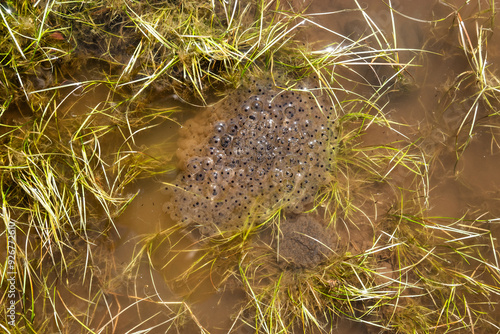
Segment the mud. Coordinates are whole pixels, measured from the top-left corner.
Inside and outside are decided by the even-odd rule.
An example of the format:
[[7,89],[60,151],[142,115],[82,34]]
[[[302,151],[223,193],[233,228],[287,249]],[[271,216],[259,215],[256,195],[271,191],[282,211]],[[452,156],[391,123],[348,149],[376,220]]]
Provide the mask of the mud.
[[338,237],[332,225],[329,229],[327,223],[318,214],[299,214],[290,216],[287,219],[281,220],[279,242],[276,250],[279,255],[285,261],[281,261],[281,267],[286,270],[293,269],[311,269],[323,263],[327,262],[332,255],[340,251]]

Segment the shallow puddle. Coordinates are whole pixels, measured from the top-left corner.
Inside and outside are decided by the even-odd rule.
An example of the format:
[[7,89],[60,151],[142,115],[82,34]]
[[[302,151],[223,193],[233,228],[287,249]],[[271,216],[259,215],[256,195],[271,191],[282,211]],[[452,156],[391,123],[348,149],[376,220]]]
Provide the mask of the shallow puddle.
[[[420,268],[420,260],[407,259],[417,274],[395,267],[406,263],[390,252],[399,244],[395,231],[410,230],[405,236],[422,242],[409,253],[423,249],[433,228],[439,224],[438,240],[464,239],[464,246],[477,232],[485,262],[497,265],[500,210],[500,158],[498,101],[491,96],[489,104],[481,99],[476,103],[478,81],[471,66],[471,54],[465,55],[460,39],[468,31],[466,42],[477,46],[477,28],[489,25],[488,2],[394,1],[351,1],[313,0],[307,7],[301,28],[297,33],[298,43],[319,52],[342,48],[379,28],[388,41],[376,40],[383,35],[367,37],[371,43],[391,44],[396,65],[372,57],[335,65],[343,76],[334,85],[351,89],[361,96],[371,96],[377,86],[383,94],[374,104],[382,106],[379,114],[393,125],[354,117],[344,122],[341,134],[334,131],[334,120],[365,104],[340,103],[328,109],[329,96],[316,96],[309,102],[284,102],[290,96],[264,84],[238,90],[225,101],[203,109],[183,102],[176,94],[149,103],[151,110],[175,110],[152,120],[150,129],[129,125],[128,132],[110,130],[102,147],[107,165],[138,153],[145,159],[144,168],[159,171],[146,178],[136,179],[119,192],[121,196],[133,199],[114,221],[108,240],[92,245],[104,270],[98,275],[103,281],[81,284],[81,273],[71,273],[65,282],[57,282],[61,314],[68,310],[91,313],[90,329],[110,328],[109,333],[127,333],[154,328],[152,332],[185,333],[242,333],[271,332],[278,326],[291,333],[314,333],[273,313],[281,307],[289,313],[299,304],[306,319],[309,306],[318,313],[325,333],[375,333],[385,325],[370,309],[374,301],[350,300],[346,291],[363,290],[352,282],[374,284],[366,294],[380,294],[407,279],[413,282],[445,276],[443,268]],[[116,105],[108,105],[110,91],[101,86],[84,88],[70,81],[58,92],[62,98],[58,126],[64,130],[67,120],[79,119],[83,124],[90,109],[96,116],[91,120],[96,128],[106,128],[112,118],[128,114],[116,96]],[[353,308],[350,317],[365,315],[366,322],[377,324],[379,328],[320,310],[315,301],[330,293],[338,297],[332,304]],[[488,65],[493,68],[500,59],[498,39],[495,34],[488,41]],[[322,165],[319,161],[335,160],[325,150],[326,144],[353,155],[339,155],[338,165]],[[497,287],[498,273],[487,276],[487,271],[499,270],[491,266],[477,274],[478,280]],[[280,152],[295,144],[301,147],[294,152],[318,160],[310,163]],[[275,128],[282,132],[287,143],[270,145],[259,137],[269,139]],[[106,287],[89,312],[85,302],[97,286]],[[317,135],[286,136],[308,125],[321,129]],[[346,191],[346,198],[335,198],[326,189],[333,184]],[[415,283],[401,297],[420,296],[422,289]],[[298,87],[294,99],[310,97],[311,88]],[[332,272],[341,276],[351,272],[351,286],[335,279]],[[476,309],[500,315],[493,303]],[[470,303],[487,304],[484,296],[475,297],[470,291]],[[390,318],[395,305],[385,300],[387,308],[382,317]],[[228,139],[215,133],[236,125]],[[471,235],[454,235],[456,226],[464,226]],[[332,166],[338,166],[334,180],[325,176]],[[303,118],[285,113],[307,108]],[[267,156],[245,160],[248,155],[260,153],[265,150]],[[20,116],[4,114],[3,122],[8,123]],[[285,186],[298,193],[290,202]],[[457,27],[455,10],[459,10],[463,26]],[[475,273],[473,265],[464,263],[462,270]],[[460,260],[458,251],[444,261]],[[366,267],[371,276],[356,277]],[[369,170],[385,177],[367,177]],[[208,154],[217,144],[219,149],[211,158]],[[273,118],[273,112],[282,107],[285,111]],[[194,166],[193,158],[208,157]],[[422,299],[425,307],[432,309],[431,301]],[[294,176],[292,181],[283,181],[286,173]],[[250,126],[259,144],[253,145]],[[274,99],[267,111],[265,98]],[[207,101],[218,101],[218,96],[208,96]],[[259,114],[247,119],[246,111]],[[274,122],[290,122],[289,128]],[[367,21],[357,5],[371,18]],[[101,182],[113,185],[111,180],[97,179]],[[484,33],[498,30],[497,24]],[[347,101],[358,96],[345,94]],[[313,139],[310,150],[304,147]],[[380,157],[389,152],[391,159]],[[272,177],[273,170],[282,174]],[[234,231],[251,230],[248,234]],[[392,16],[388,4],[395,10]]]

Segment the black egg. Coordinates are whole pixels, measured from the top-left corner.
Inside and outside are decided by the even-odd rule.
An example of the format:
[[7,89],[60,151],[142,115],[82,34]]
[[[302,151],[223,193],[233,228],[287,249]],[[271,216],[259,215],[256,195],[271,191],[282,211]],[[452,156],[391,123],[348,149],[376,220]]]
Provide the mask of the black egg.
[[251,105],[251,109],[254,111],[261,111],[263,108],[263,103],[261,101],[257,100],[253,101]]

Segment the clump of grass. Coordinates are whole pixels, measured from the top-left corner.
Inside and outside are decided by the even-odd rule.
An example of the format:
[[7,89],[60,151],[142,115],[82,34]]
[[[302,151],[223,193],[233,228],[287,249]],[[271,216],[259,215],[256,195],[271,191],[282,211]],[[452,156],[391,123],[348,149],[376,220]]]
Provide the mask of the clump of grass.
[[49,25],[48,19],[55,1],[48,1],[44,8],[40,4],[34,8],[32,3],[14,2],[2,2],[0,9],[1,22],[0,29],[2,37],[0,41],[0,57],[3,71],[0,79],[2,90],[0,96],[1,100],[30,100],[29,92],[38,88],[42,88],[52,80],[53,71],[57,63],[71,53],[71,45],[65,41],[62,35],[55,26]]
[[[406,126],[387,120],[380,109],[374,116],[371,112],[364,112],[363,107],[356,103],[353,110],[359,109],[359,111],[349,113],[338,119],[339,132],[338,137],[338,146],[334,148],[336,153],[332,163],[332,182],[317,194],[316,207],[327,207],[332,224],[340,219],[355,222],[352,216],[356,217],[363,212],[362,203],[375,201],[372,195],[374,186],[387,186],[386,195],[396,201],[405,193],[407,202],[426,209],[429,187],[427,172],[428,166],[425,154],[418,149],[418,142],[411,142],[400,133],[405,131]],[[370,128],[385,129],[392,132],[396,139],[391,143],[376,145],[369,145],[363,140]],[[356,200],[356,196],[363,198]],[[397,177],[393,178],[394,173]]]
[[[405,273],[399,277],[414,285],[420,290],[418,294],[422,304],[428,308],[427,316],[430,330],[453,329],[461,329],[473,332],[480,329],[489,328],[491,320],[484,305],[491,305],[500,291],[498,284],[498,266],[496,259],[496,249],[489,230],[481,227],[486,222],[481,220],[471,221],[443,219],[438,218],[426,219],[415,217],[396,215],[393,224],[396,240],[404,241],[395,248],[399,273],[405,268]],[[489,246],[495,255],[493,258],[486,256],[485,252]],[[405,326],[402,320],[399,326]],[[397,309],[393,314],[397,315]]]
[[221,1],[202,3],[187,0],[176,3],[165,2],[160,5],[146,4],[129,1],[122,3],[111,3],[97,0],[83,3],[59,2],[51,8],[50,17],[76,49],[111,65],[115,75],[109,75],[108,83],[121,93],[143,100],[148,96],[156,97],[160,94],[175,94],[185,100],[205,104],[207,94],[231,84],[258,60],[260,66],[263,58],[268,58],[282,46],[298,27],[292,25],[294,18],[276,14],[280,3],[256,3],[252,2],[229,4]]
[[[143,128],[153,127],[166,119],[171,112],[167,109],[150,113],[140,122],[138,112],[126,119],[118,116],[115,103],[109,101],[76,115],[71,115],[71,94],[61,97],[58,93],[62,88],[47,92],[52,94],[47,103],[33,110],[29,117],[5,118],[7,123],[1,124],[0,187],[3,209],[0,215],[5,222],[11,222],[15,225],[17,238],[16,263],[16,285],[20,291],[16,299],[18,314],[16,328],[37,331],[51,330],[55,326],[60,329],[73,322],[91,322],[94,316],[91,311],[83,316],[72,313],[71,308],[59,294],[65,289],[71,290],[75,278],[81,286],[89,286],[87,301],[100,300],[106,275],[101,272],[108,265],[100,259],[99,247],[115,227],[114,220],[132,200],[135,194],[128,194],[125,188],[129,183],[145,174],[153,175],[170,167],[167,163],[160,167],[151,162],[156,160],[134,147],[132,137]],[[15,104],[5,104],[2,110],[3,117],[15,111]],[[9,237],[6,230],[2,230],[2,236],[7,242]],[[61,313],[60,302],[69,313]],[[2,266],[2,272],[7,271],[7,261]],[[110,146],[102,144],[116,142]],[[6,293],[1,297],[6,300]]]
[[275,333],[286,331],[310,332],[314,328],[327,334],[333,325],[330,319],[346,317],[386,331],[405,333],[423,332],[427,333],[455,331],[474,332],[498,329],[489,310],[496,302],[500,289],[498,284],[499,270],[496,258],[488,260],[485,253],[490,246],[497,253],[490,231],[473,225],[488,223],[479,221],[469,222],[439,218],[425,219],[396,214],[375,236],[373,246],[360,253],[347,252],[333,256],[327,263],[313,270],[299,271],[278,271],[274,269],[272,255],[257,255],[251,252],[241,259],[237,276],[246,290],[249,300],[234,323],[252,327],[256,332]]
[[458,74],[446,92],[445,98],[446,102],[443,113],[451,113],[458,111],[461,118],[459,123],[451,130],[455,139],[455,150],[458,161],[478,131],[477,127],[498,127],[497,123],[500,81],[488,61],[488,40],[493,30],[496,8],[494,3],[488,3],[485,8],[473,16],[464,20],[460,14],[459,9],[455,9],[455,18],[453,27],[457,34],[459,45],[470,68]]

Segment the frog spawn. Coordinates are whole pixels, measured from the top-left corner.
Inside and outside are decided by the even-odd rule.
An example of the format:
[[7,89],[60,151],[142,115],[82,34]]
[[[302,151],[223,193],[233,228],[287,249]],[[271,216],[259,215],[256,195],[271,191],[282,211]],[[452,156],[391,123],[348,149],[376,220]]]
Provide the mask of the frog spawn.
[[235,231],[255,223],[262,223],[278,206],[292,213],[299,213],[312,202],[319,187],[329,182],[329,169],[335,138],[333,128],[332,109],[328,104],[318,105],[318,101],[308,91],[275,91],[271,85],[254,84],[251,88],[242,89],[229,96],[222,102],[207,109],[185,125],[180,134],[178,153],[181,171],[173,183],[167,188],[171,194],[171,199],[164,207],[173,219],[185,225],[195,224],[200,227],[202,233],[210,235],[225,231]]

